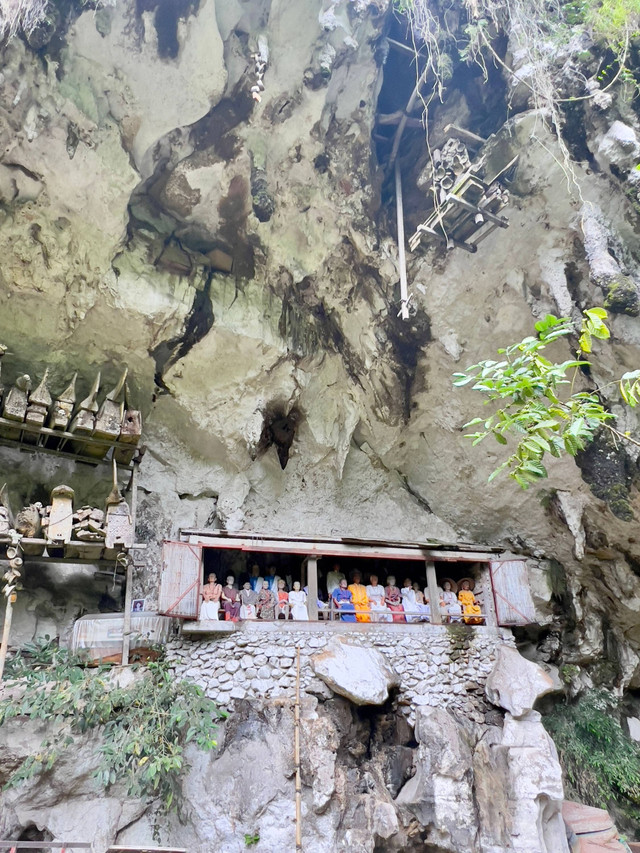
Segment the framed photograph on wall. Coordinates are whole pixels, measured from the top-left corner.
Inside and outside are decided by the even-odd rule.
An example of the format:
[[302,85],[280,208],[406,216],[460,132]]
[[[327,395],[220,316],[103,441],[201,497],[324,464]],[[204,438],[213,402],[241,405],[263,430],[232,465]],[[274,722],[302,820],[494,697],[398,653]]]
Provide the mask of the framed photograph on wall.
[[132,600],[132,604],[131,608],[132,612],[141,612],[145,610],[145,603],[146,599],[142,598],[143,599],[136,599]]

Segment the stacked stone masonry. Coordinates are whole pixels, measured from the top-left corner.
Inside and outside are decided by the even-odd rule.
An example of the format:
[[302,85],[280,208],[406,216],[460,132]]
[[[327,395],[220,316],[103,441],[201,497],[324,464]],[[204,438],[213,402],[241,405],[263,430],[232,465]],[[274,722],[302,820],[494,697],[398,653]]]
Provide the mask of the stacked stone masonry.
[[336,634],[347,635],[351,643],[372,647],[384,655],[399,677],[399,686],[394,701],[413,724],[417,706],[448,707],[458,709],[476,722],[483,724],[488,707],[484,693],[486,680],[495,662],[497,649],[501,644],[516,645],[509,629],[485,627],[415,625],[361,626],[324,625],[260,624],[244,623],[234,634],[203,639],[180,638],[169,643],[168,655],[176,675],[195,681],[223,709],[229,708],[235,700],[294,697],[296,680],[296,647],[300,647],[301,673],[301,690],[322,698],[331,698],[333,692],[312,671],[310,657],[323,650]]

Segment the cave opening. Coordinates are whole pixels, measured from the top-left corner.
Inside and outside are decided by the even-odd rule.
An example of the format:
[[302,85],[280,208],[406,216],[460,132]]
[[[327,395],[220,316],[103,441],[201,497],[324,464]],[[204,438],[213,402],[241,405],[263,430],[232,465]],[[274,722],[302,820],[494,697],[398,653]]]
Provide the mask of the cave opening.
[[289,455],[296,433],[297,428],[302,418],[302,411],[297,406],[289,407],[282,403],[276,402],[268,405],[264,411],[262,432],[257,447],[257,454],[261,455],[273,446],[276,450],[281,468],[284,470],[289,460]]
[[178,38],[178,26],[180,20],[184,20],[191,15],[195,14],[198,10],[200,0],[137,0],[136,7],[137,14],[140,18],[143,13],[155,10],[154,21],[154,26],[156,30],[158,54],[161,58],[174,59],[178,57],[180,46]]

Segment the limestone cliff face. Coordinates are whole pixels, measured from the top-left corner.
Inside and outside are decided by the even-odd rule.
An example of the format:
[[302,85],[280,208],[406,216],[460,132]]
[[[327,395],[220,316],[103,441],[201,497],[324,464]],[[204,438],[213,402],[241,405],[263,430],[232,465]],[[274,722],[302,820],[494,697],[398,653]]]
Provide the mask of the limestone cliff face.
[[[390,24],[388,0],[204,0],[183,3],[115,1],[96,10],[64,5],[49,43],[32,47],[19,37],[4,47],[0,93],[0,340],[12,350],[2,380],[53,366],[52,386],[62,388],[75,368],[85,389],[99,368],[108,383],[128,363],[133,396],[144,413],[147,451],[142,468],[139,534],[152,545],[138,591],[155,595],[159,542],[184,526],[226,525],[228,529],[453,541],[459,538],[513,548],[540,561],[533,579],[543,627],[529,650],[553,662],[585,664],[580,684],[593,682],[592,663],[613,661],[615,689],[640,688],[640,557],[636,455],[598,443],[578,461],[554,462],[545,486],[522,492],[505,479],[486,484],[501,448],[471,448],[460,427],[478,411],[472,395],[451,390],[451,373],[526,335],[544,313],[571,314],[610,297],[613,340],[599,364],[602,384],[639,365],[637,164],[640,154],[638,118],[619,92],[587,101],[567,119],[575,181],[562,166],[556,143],[522,88],[493,70],[490,89],[460,74],[433,115],[434,127],[453,122],[496,136],[494,145],[519,155],[507,230],[493,233],[474,256],[433,250],[409,258],[409,280],[417,311],[408,322],[399,319],[398,262],[388,185],[371,137],[385,71],[383,38]],[[58,476],[91,496],[100,487],[85,473],[1,451],[0,469],[20,498],[29,497],[37,481]],[[419,221],[422,198],[414,183],[425,161],[412,138],[403,158],[409,222]],[[567,79],[576,74],[586,46],[580,42],[557,62]],[[621,409],[612,393],[610,403],[625,430],[637,431],[637,417]]]

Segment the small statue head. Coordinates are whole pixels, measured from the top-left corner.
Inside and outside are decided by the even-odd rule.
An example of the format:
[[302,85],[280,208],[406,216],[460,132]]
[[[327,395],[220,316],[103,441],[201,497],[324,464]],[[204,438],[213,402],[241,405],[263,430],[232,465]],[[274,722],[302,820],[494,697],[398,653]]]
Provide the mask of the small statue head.
[[405,578],[403,585],[404,588],[412,588],[412,583],[410,578]]
[[210,573],[208,576],[208,582],[210,583],[214,583],[217,581],[217,577],[215,573]]
[[284,590],[285,585],[285,581],[281,579],[280,578],[277,585],[279,590]]
[[449,581],[445,581],[443,585],[444,587],[444,591],[449,592],[447,591],[451,591],[451,584]]
[[379,576],[371,574],[373,575],[370,575],[370,585],[374,587],[378,585],[378,577]]
[[229,575],[226,579],[226,582],[228,586],[232,586],[235,580],[233,576]]
[[243,584],[243,589],[245,590],[249,590],[251,587],[250,583],[251,582],[247,581]]
[[300,590],[301,585],[299,581],[294,581],[293,586],[293,588],[296,592]]
[[463,590],[467,591],[470,590],[470,585],[468,580],[464,580],[462,583],[462,586]]
[[341,571],[339,562],[334,562],[332,567],[332,571],[339,573]]
[[420,586],[418,582],[416,580],[412,585],[414,590],[416,591],[420,591]]
[[354,571],[352,576],[353,578],[353,583],[357,584],[361,584],[361,579],[362,577],[360,572],[356,571]]
[[347,589],[347,582],[344,578],[340,580],[340,584],[339,584],[341,589]]
[[255,563],[254,563],[251,568],[251,573],[253,577],[258,577],[260,572],[259,564]]
[[264,580],[262,584],[262,588],[265,590],[269,590],[269,582],[265,580]]
[[391,575],[387,577],[387,584],[390,588],[391,587],[395,586],[396,582],[396,580],[395,576]]
[[275,566],[271,565],[267,567],[267,573],[269,577],[273,577],[275,574]]

